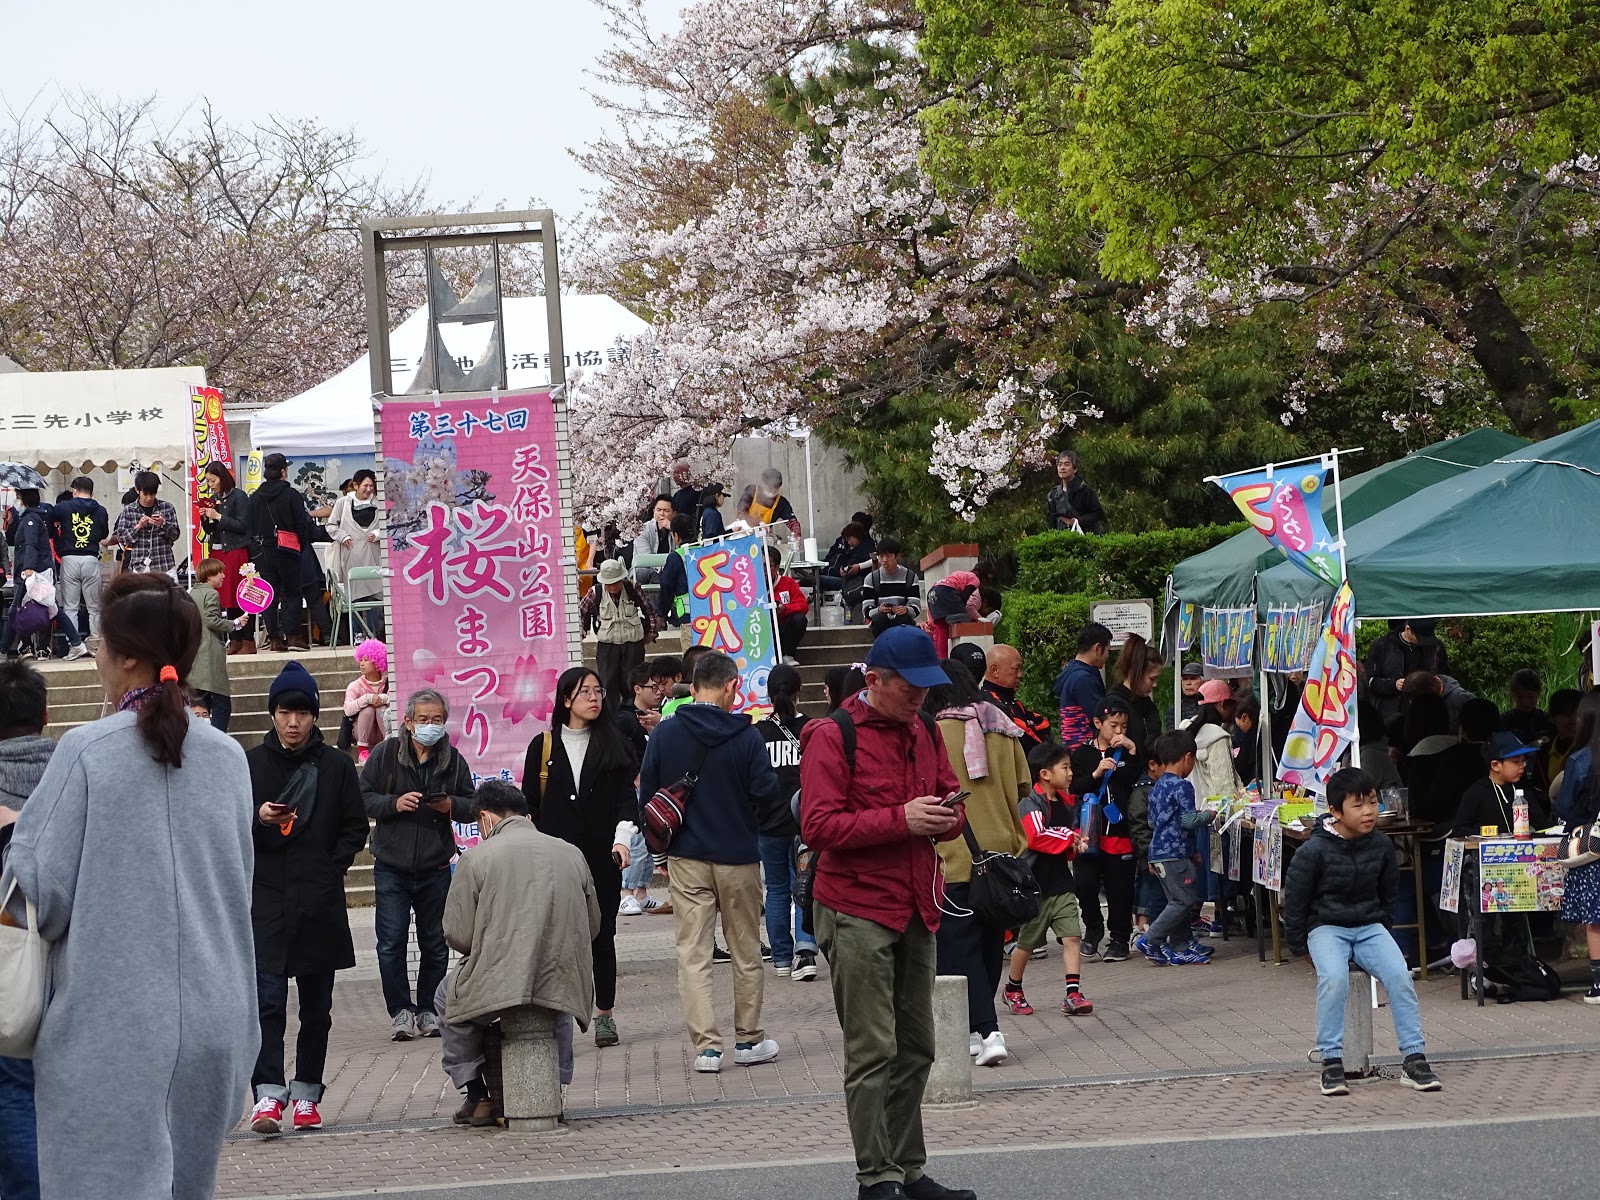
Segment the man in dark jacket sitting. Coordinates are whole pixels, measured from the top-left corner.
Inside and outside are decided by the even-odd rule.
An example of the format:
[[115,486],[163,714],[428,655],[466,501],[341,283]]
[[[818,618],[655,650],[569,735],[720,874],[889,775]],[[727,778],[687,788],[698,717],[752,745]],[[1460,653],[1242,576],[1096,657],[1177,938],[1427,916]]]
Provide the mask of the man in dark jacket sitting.
[[[451,820],[469,824],[475,817],[475,791],[470,766],[445,733],[449,710],[444,695],[426,687],[408,698],[403,728],[372,750],[360,779],[366,814],[375,821],[369,847],[374,860],[375,929],[379,967],[385,1002],[392,1021],[391,1038],[397,1041],[439,1036],[441,1031],[432,1003],[449,964],[442,917],[450,883],[450,864],[457,850]],[[409,923],[414,912],[420,958],[417,989],[413,999],[406,961]]]
[[760,872],[759,832],[789,821],[788,805],[762,738],[746,715],[732,712],[740,684],[738,669],[730,657],[714,651],[701,656],[693,668],[692,702],[680,707],[651,734],[640,771],[639,790],[643,799],[693,773],[699,778],[669,851],[668,870],[674,912],[680,1003],[696,1053],[696,1071],[720,1072],[723,1048],[712,996],[713,933],[719,911],[732,963],[737,1064],[754,1065],[776,1059],[780,1047],[765,1035],[761,1025],[764,979],[760,947],[765,895]]
[[[344,877],[367,838],[368,825],[355,768],[349,756],[328,745],[317,726],[321,698],[314,678],[297,662],[290,661],[271,684],[267,702],[273,725],[261,744],[247,753],[253,790],[255,863],[252,906],[261,1044],[252,1080],[255,1102],[251,1129],[264,1135],[280,1133],[285,1108],[292,1105],[293,1129],[318,1128],[336,971],[356,965],[346,908]],[[296,979],[299,1013],[295,1078],[286,1083],[284,1044],[289,977]]]
[[1336,771],[1327,782],[1329,813],[1291,860],[1282,898],[1282,926],[1291,950],[1300,955],[1310,953],[1317,973],[1317,1042],[1323,1065],[1321,1090],[1324,1095],[1348,1095],[1342,1060],[1345,1007],[1351,962],[1382,982],[1388,995],[1403,1063],[1402,1080],[1419,1091],[1436,1091],[1442,1086],[1425,1059],[1419,1003],[1406,961],[1390,931],[1398,888],[1398,870],[1393,842],[1375,828],[1378,809],[1377,787],[1371,776],[1358,768]]

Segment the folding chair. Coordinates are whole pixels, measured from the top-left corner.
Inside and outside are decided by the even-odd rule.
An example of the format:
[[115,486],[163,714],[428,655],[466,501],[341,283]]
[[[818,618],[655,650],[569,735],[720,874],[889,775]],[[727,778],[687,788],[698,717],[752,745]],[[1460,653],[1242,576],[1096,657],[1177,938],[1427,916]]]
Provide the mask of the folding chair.
[[374,610],[382,611],[384,603],[383,595],[358,601],[352,597],[352,586],[357,583],[384,579],[384,568],[373,566],[350,568],[342,581],[335,575],[330,575],[331,617],[334,629],[333,646],[338,645],[338,633],[345,618],[349,617],[350,645],[356,645],[355,626],[359,619],[365,636],[373,636],[370,625],[362,614]]

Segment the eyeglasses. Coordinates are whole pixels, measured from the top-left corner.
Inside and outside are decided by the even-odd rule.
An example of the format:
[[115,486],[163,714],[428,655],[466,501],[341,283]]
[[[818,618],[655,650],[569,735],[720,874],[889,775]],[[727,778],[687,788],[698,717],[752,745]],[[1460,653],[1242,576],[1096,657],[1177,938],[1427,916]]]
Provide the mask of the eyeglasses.
[[582,698],[599,700],[603,700],[606,696],[606,692],[604,688],[596,688],[591,687],[579,689],[575,694],[575,698]]

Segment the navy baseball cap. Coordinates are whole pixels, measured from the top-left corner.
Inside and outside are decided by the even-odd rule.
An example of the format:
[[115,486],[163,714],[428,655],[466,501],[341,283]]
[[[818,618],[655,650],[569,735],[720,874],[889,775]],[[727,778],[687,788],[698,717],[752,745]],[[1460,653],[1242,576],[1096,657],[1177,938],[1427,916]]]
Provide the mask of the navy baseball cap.
[[885,631],[873,643],[866,657],[866,667],[879,667],[894,671],[915,687],[926,688],[949,683],[949,678],[941,666],[931,637],[921,629],[910,626],[896,626]]
[[1501,761],[1536,753],[1536,748],[1524,745],[1514,733],[1502,730],[1491,734],[1486,744],[1485,755],[1487,761]]

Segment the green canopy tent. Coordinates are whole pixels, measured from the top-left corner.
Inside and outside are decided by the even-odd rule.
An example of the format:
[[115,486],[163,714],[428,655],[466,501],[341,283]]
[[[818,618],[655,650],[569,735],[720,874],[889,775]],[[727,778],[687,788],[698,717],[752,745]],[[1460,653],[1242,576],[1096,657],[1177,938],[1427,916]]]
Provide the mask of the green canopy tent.
[[[1341,481],[1344,518],[1347,528],[1434,484],[1479,467],[1528,444],[1526,440],[1487,427],[1420,449],[1405,457]],[[1214,547],[1177,564],[1171,574],[1175,599],[1208,608],[1247,608],[1256,599],[1256,576],[1279,566],[1306,581],[1308,598],[1318,596],[1320,585],[1293,566],[1255,530],[1248,529]],[[1330,530],[1336,530],[1332,488],[1324,490],[1323,507]]]
[[1346,549],[1348,573],[1361,619],[1538,613],[1600,609],[1600,541],[1594,534],[1600,513],[1600,420],[1555,437],[1504,455],[1494,462],[1434,485],[1349,529]]

